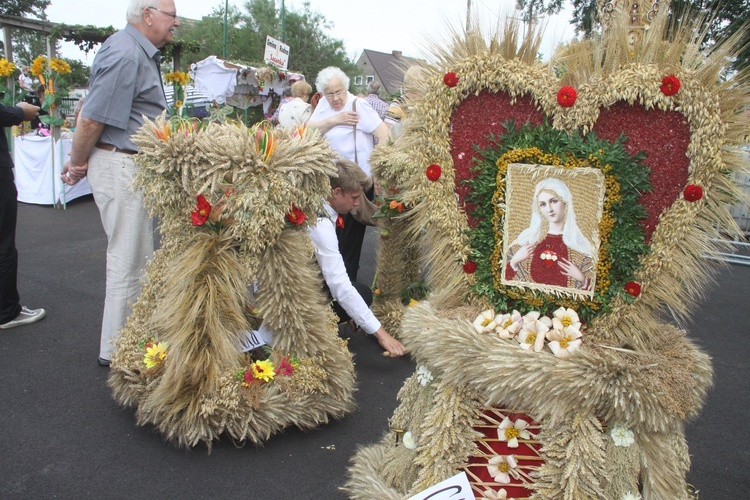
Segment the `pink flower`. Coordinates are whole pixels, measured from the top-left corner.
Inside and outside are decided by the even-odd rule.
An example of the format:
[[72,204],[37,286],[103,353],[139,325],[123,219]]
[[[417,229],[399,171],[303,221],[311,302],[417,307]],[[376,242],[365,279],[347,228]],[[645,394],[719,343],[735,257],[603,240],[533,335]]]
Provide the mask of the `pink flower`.
[[288,376],[293,374],[294,368],[288,357],[283,358],[279,365],[276,369],[276,375],[281,375]]

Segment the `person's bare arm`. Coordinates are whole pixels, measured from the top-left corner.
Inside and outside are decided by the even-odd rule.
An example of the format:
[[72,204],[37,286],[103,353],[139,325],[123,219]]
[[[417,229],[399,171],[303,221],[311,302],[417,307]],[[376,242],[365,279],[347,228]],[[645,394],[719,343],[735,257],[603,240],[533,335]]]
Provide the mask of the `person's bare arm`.
[[388,138],[389,140],[390,130],[388,126],[385,122],[381,122],[381,124],[373,131],[373,135],[377,138],[380,144],[387,144]]

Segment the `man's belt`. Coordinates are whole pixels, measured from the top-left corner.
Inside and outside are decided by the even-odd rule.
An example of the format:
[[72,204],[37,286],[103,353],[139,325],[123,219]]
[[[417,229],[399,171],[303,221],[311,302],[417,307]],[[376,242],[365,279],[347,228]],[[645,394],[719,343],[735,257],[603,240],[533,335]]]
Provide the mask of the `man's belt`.
[[102,143],[101,142],[96,144],[96,148],[108,151],[122,153],[132,155],[137,153],[137,151],[130,150],[120,149],[110,144]]

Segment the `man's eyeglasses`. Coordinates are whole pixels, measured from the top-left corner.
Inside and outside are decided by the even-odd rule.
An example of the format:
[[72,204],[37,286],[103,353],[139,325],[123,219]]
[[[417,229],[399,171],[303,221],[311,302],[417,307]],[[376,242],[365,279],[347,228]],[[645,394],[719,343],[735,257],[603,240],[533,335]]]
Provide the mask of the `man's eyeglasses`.
[[150,6],[148,8],[162,13],[167,16],[171,17],[174,19],[178,18],[177,17],[177,13],[176,12],[174,13],[167,12],[156,7]]
[[336,97],[339,97],[343,95],[344,91],[343,89],[340,89],[334,92],[324,94],[327,100],[331,100]]

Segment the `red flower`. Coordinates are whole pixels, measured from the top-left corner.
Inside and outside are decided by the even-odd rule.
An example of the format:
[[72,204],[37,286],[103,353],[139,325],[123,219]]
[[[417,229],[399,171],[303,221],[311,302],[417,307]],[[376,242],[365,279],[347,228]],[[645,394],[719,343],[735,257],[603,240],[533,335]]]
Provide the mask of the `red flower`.
[[631,281],[625,284],[625,291],[630,295],[634,297],[636,297],[640,295],[641,291],[641,286],[638,282]]
[[444,79],[444,83],[449,87],[452,88],[456,86],[459,80],[458,76],[453,72],[447,72],[444,76],[443,81]]
[[275,371],[276,375],[283,375],[288,376],[293,374],[294,368],[290,361],[288,356],[283,358],[281,362]]
[[337,218],[336,223],[336,227],[338,228],[342,228],[342,230],[345,226],[344,219],[341,215],[338,215]]
[[256,381],[255,380],[252,369],[246,369],[243,378],[244,384],[245,386],[249,386],[252,382]]
[[684,199],[690,202],[694,202],[700,200],[703,195],[703,191],[701,187],[693,184],[688,184],[685,188],[683,192]]
[[663,78],[662,83],[660,89],[665,96],[671,96],[675,94],[679,91],[680,87],[680,82],[678,78],[673,75],[670,75]]
[[442,171],[440,166],[436,164],[432,164],[427,167],[426,171],[426,175],[429,180],[433,182],[438,180],[441,176]]
[[293,206],[291,212],[286,215],[287,220],[294,225],[300,225],[306,220],[306,216],[302,210],[295,206]]
[[472,274],[476,271],[477,267],[477,263],[473,261],[466,261],[463,265],[463,271],[467,274]]
[[565,107],[572,107],[577,99],[577,92],[573,87],[569,86],[562,86],[558,92],[557,97],[557,101],[560,106]]
[[202,194],[197,196],[197,204],[195,209],[191,214],[192,224],[195,226],[202,226],[208,219],[211,212],[211,205]]

